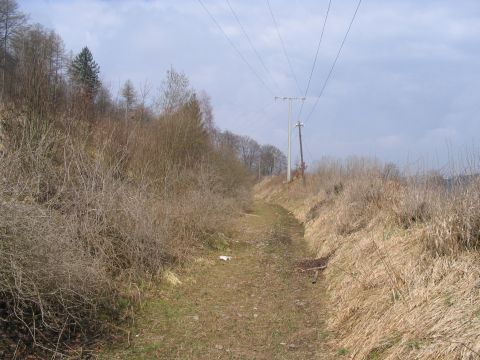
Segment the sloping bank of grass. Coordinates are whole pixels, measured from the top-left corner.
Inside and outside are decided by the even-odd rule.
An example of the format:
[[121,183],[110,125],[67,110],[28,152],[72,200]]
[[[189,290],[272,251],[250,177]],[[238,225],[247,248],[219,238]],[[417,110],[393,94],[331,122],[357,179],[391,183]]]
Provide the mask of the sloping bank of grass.
[[328,299],[327,326],[332,333],[330,346],[341,357],[360,359],[476,359],[480,357],[480,263],[479,259],[480,209],[480,183],[477,179],[452,186],[435,177],[406,178],[399,175],[392,176],[382,166],[359,164],[348,167],[333,163],[322,165],[318,172],[309,176],[306,189],[299,183],[286,185],[276,178],[267,179],[256,186],[257,197],[278,203],[292,211],[305,225],[305,238],[320,257],[334,252],[325,273]]

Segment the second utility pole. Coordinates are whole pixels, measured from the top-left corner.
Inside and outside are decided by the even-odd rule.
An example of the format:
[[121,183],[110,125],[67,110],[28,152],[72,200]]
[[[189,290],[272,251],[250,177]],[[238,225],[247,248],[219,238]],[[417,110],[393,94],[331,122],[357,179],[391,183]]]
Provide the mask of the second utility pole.
[[299,120],[296,125],[297,128],[298,126],[299,136],[300,149],[301,163],[301,172],[303,184],[304,186],[306,185],[305,178],[305,165],[303,156],[303,152],[302,135],[301,129],[304,125]]
[[287,183],[291,182],[291,144],[292,124],[292,101],[296,100],[300,100],[303,101],[307,98],[303,97],[277,97],[276,95],[275,100],[288,100],[289,102],[288,119],[288,144],[287,165]]

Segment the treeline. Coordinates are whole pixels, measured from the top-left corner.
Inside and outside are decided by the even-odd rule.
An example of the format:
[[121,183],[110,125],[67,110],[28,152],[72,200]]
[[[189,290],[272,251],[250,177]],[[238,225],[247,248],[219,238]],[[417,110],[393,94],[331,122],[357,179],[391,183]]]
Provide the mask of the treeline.
[[160,92],[152,103],[151,85],[145,84],[137,89],[127,80],[115,100],[101,80],[100,68],[87,47],[74,56],[68,54],[59,35],[38,25],[29,24],[14,0],[0,0],[1,63],[0,152],[0,358],[26,358],[31,351],[41,358],[51,357],[86,356],[85,349],[93,348],[95,341],[112,333],[114,323],[131,319],[147,284],[158,279],[166,268],[189,261],[197,249],[215,244],[218,232],[225,232],[230,218],[250,202],[250,187],[256,176],[274,174],[283,171],[285,160],[280,151],[272,146],[261,146],[252,139],[217,130],[208,94],[194,91],[185,75],[172,69],[168,70]]
[[285,157],[279,149],[270,145],[262,146],[249,137],[236,135],[228,131],[222,132],[215,128],[212,109],[209,96],[204,92],[197,93],[190,88],[188,78],[172,68],[168,72],[159,94],[152,104],[152,85],[145,81],[137,90],[131,80],[127,80],[120,89],[118,99],[113,99],[110,89],[101,82],[100,75],[100,68],[87,46],[76,56],[67,53],[62,40],[54,31],[46,29],[37,24],[28,24],[27,18],[19,9],[16,0],[0,0],[0,28],[2,32],[1,57],[1,96],[3,103],[13,104],[31,117],[51,120],[60,117],[66,117],[97,122],[105,119],[130,122],[151,122],[177,111],[186,103],[195,103],[202,124],[217,145],[230,147],[232,151],[252,173],[260,176],[277,174],[285,170]]
[[237,135],[228,131],[217,133],[216,142],[222,147],[230,148],[242,162],[244,166],[259,177],[266,176],[278,175],[286,171],[286,165],[287,161],[286,157],[279,149],[272,145],[261,145],[253,139],[247,136],[243,136]]

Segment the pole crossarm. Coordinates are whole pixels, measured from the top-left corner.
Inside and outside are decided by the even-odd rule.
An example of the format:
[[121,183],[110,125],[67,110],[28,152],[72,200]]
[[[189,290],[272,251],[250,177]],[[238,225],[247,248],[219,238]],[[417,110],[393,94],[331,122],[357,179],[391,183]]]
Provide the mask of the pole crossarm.
[[277,100],[298,100],[305,101],[306,99],[306,97],[287,97],[275,96],[274,99]]

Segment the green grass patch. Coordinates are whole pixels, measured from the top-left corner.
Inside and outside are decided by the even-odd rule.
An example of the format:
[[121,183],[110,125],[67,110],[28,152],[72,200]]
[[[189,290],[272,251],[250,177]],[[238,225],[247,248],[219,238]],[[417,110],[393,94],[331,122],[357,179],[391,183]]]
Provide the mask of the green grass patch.
[[420,350],[422,346],[422,341],[417,339],[414,339],[407,342],[407,347],[412,350]]

